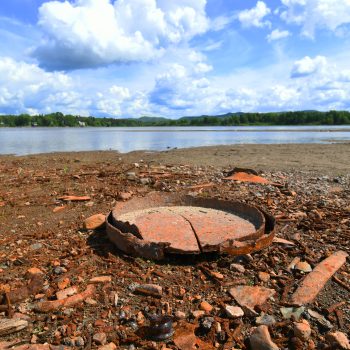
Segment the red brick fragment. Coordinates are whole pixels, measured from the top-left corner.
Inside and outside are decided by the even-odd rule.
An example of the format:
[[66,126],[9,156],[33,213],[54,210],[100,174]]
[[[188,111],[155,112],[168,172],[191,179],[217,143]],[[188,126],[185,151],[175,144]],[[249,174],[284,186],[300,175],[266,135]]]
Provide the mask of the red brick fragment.
[[68,201],[87,201],[91,200],[91,197],[87,196],[62,196],[58,198],[59,200]]
[[64,307],[70,307],[82,302],[87,298],[92,296],[94,294],[95,290],[95,286],[93,285],[88,285],[86,289],[86,290],[81,293],[69,297],[65,299],[52,301],[46,301],[38,303],[35,307],[35,310],[41,312],[49,312],[54,311],[60,309]]
[[291,302],[295,305],[299,305],[298,306],[310,303],[314,300],[327,282],[337,271],[345,262],[348,255],[345,251],[339,251],[324,260],[315,267],[313,271],[308,274],[291,298]]
[[101,214],[96,214],[88,218],[84,221],[84,228],[88,230],[94,230],[101,227],[105,224],[105,219],[106,219],[105,215]]

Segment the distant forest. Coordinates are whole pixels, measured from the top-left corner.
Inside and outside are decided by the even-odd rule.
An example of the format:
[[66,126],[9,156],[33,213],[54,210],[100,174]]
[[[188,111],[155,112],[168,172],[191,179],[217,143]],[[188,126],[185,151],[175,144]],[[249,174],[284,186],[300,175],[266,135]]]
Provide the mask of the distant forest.
[[312,111],[296,111],[294,112],[249,113],[229,113],[222,115],[211,116],[205,115],[194,117],[184,117],[177,119],[169,119],[158,117],[125,118],[121,119],[92,117],[85,117],[74,115],[65,115],[59,112],[43,115],[36,115],[32,116],[27,114],[13,115],[0,115],[0,127],[77,127],[81,126],[100,127],[129,127],[152,126],[228,126],[269,125],[343,125],[350,124],[350,112],[346,111],[330,111],[326,112]]

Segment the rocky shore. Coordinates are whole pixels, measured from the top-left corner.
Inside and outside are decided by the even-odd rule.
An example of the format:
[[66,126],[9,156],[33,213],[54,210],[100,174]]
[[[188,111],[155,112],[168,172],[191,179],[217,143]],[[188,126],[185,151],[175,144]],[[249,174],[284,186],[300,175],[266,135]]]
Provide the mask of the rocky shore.
[[[29,156],[0,156],[0,349],[30,350],[39,349],[175,349],[350,349],[350,268],[348,255],[350,251],[350,144],[326,145],[244,145],[122,154],[115,152],[94,152]],[[109,240],[104,229],[104,219],[117,203],[144,196],[153,191],[168,193],[183,193],[198,197],[240,201],[260,208],[276,217],[276,237],[268,248],[248,255],[234,256],[212,253],[199,256],[173,256],[159,262],[130,256],[120,251]],[[266,183],[259,183],[224,179],[237,167],[253,169]]]

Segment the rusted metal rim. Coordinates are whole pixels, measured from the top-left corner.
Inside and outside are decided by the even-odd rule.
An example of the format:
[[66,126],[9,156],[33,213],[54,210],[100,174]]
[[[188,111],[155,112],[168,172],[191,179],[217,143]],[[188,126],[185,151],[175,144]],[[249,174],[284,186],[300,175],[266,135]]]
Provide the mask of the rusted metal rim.
[[[106,225],[108,237],[119,249],[128,254],[161,261],[168,254],[197,254],[214,251],[234,255],[247,254],[264,248],[271,244],[274,234],[275,223],[273,217],[252,206],[240,202],[220,200],[213,198],[201,198],[178,194],[168,194],[153,192],[144,197],[132,199],[126,202],[118,203],[106,220]],[[222,220],[218,222],[219,226],[211,233],[209,225],[215,225],[215,217],[210,219],[211,210],[216,210],[215,215],[220,211],[227,217],[234,216],[249,223],[254,229],[243,233],[230,236],[230,232],[221,235],[220,226]],[[179,247],[172,241],[181,238],[183,226],[189,223],[174,221],[174,216],[171,210],[176,207],[184,210],[186,214],[179,216],[189,222],[198,242],[199,249],[191,248],[189,242],[185,249]],[[130,213],[135,213],[146,210],[146,214],[142,217],[151,225],[160,239],[155,239],[153,235],[151,239],[145,239],[138,226],[141,220],[137,224],[123,220]],[[204,213],[199,217],[188,213],[202,208]],[[170,213],[169,218],[163,215],[164,210]],[[230,226],[224,222],[224,229],[229,230]],[[151,215],[147,216],[147,209]],[[174,238],[177,234],[181,237]],[[232,219],[232,225],[236,225]],[[159,215],[163,221],[158,219]]]

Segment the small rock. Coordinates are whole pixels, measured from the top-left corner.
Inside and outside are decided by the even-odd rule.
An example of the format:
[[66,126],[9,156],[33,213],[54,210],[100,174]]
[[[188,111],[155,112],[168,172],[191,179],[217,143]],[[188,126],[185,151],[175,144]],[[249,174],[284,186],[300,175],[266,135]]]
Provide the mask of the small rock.
[[105,345],[107,341],[107,337],[106,333],[100,332],[102,333],[97,333],[93,335],[93,341],[98,345]]
[[89,283],[93,284],[104,283],[110,283],[112,280],[111,276],[100,276],[96,277],[95,277],[91,279],[90,279]]
[[141,178],[140,181],[141,184],[144,185],[148,185],[150,182],[150,178]]
[[83,338],[81,337],[77,337],[75,340],[75,346],[80,347],[86,346],[85,345],[85,343]]
[[294,268],[295,269],[306,273],[307,272],[311,272],[312,270],[312,266],[311,268],[310,264],[305,261],[301,261],[297,263]]
[[206,317],[201,320],[201,324],[202,328],[203,328],[208,331],[209,330],[211,329],[212,325],[214,322],[214,318],[212,317]]
[[237,264],[231,264],[230,266],[230,270],[241,273],[244,273],[245,271],[245,267],[243,265]]
[[209,302],[203,301],[200,304],[200,309],[208,313],[210,313],[212,311],[213,307],[213,306],[208,303]]
[[205,315],[205,311],[201,310],[197,310],[192,312],[192,316],[195,318],[198,318],[204,315]]
[[251,350],[279,350],[279,347],[274,343],[273,343],[270,335],[268,330],[268,326],[263,325],[254,329],[254,330],[251,336],[250,335],[250,340]]
[[85,303],[89,305],[97,305],[98,303],[97,301],[90,297],[89,297],[85,299]]
[[44,245],[40,243],[36,243],[29,246],[31,247],[28,247],[32,250],[38,250],[42,248],[43,246]]
[[56,266],[58,267],[55,267],[54,272],[55,274],[60,275],[58,274],[62,274],[68,271],[64,268],[60,266]]
[[262,314],[262,315],[256,318],[256,323],[258,326],[262,325],[271,326],[275,324],[276,322],[275,318],[273,316],[265,314]]
[[126,175],[127,179],[131,181],[135,181],[136,179],[136,173],[134,172],[130,172],[126,173]]
[[270,274],[265,272],[259,272],[258,274],[258,278],[263,282],[267,283],[270,279]]
[[0,336],[5,335],[7,335],[18,332],[28,327],[29,324],[28,321],[20,319],[13,319],[1,318],[0,321]]
[[98,350],[116,350],[117,348],[117,346],[113,343],[112,342],[108,344],[100,347],[99,346]]
[[176,319],[181,320],[185,319],[186,318],[186,314],[184,312],[180,311],[176,311],[175,314]]
[[350,345],[349,340],[346,335],[342,332],[338,331],[337,332],[329,333],[326,335],[326,339],[329,344],[333,347],[335,347],[341,349],[350,349]]
[[60,280],[57,284],[58,288],[61,290],[66,289],[66,288],[70,283],[70,279],[68,278],[64,278]]
[[242,308],[240,307],[228,305],[225,305],[225,311],[228,317],[234,319],[234,318],[238,318],[244,316],[244,312]]
[[133,194],[132,192],[120,192],[118,195],[118,199],[125,201],[131,198]]
[[302,322],[294,322],[294,328],[293,326],[294,331],[294,335],[298,338],[305,341],[309,339],[311,335],[311,328],[309,322],[305,320],[300,321]]
[[94,230],[99,228],[102,227],[105,223],[106,218],[105,215],[101,214],[96,214],[88,218],[84,221],[84,228],[88,230]]
[[44,272],[38,268],[34,267],[29,269],[28,269],[26,273],[26,276],[29,278],[31,278],[36,275],[43,274],[44,274]]

